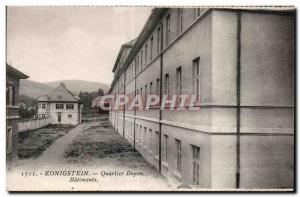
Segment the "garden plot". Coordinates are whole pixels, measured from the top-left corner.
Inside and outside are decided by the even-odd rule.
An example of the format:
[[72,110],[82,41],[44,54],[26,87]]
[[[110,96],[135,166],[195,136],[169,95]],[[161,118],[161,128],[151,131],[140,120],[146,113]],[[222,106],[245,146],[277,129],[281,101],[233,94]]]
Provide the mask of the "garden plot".
[[25,132],[21,133],[18,134],[18,155],[19,159],[23,159],[36,158],[40,156],[55,140],[65,135],[70,130],[75,127],[71,125],[48,125],[48,126],[32,131]]
[[77,163],[82,162],[87,162],[94,158],[103,159],[101,158],[109,157],[114,154],[126,153],[139,154],[132,146],[115,131],[114,131],[110,125],[107,121],[101,121],[98,125],[89,127],[88,129],[84,130],[82,134],[77,137],[68,147],[65,152],[64,156],[69,162],[73,162]]

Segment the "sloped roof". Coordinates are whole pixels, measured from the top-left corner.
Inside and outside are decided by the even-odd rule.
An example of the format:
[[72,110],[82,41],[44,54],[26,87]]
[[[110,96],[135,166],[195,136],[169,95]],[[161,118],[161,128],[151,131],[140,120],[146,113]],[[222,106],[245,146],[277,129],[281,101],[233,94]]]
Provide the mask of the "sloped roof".
[[67,89],[63,83],[60,84],[60,85],[48,94],[49,100],[51,102],[55,101],[58,102],[78,102],[80,101],[79,97],[78,97],[74,95]]
[[14,76],[19,79],[26,79],[30,77],[20,71],[13,67],[8,64],[6,64],[6,70],[7,74],[13,75]]
[[119,61],[122,55],[124,50],[126,49],[124,48],[132,48],[134,45],[137,39],[134,39],[130,41],[126,43],[124,43],[123,46],[122,44],[118,54],[117,58],[115,62],[115,64],[113,68],[113,73],[117,67]]
[[124,46],[128,46],[132,47],[135,43],[135,41],[138,39],[136,38],[128,42],[123,44]]
[[43,96],[38,97],[38,101],[49,101],[50,100],[49,96],[45,95],[41,95]]

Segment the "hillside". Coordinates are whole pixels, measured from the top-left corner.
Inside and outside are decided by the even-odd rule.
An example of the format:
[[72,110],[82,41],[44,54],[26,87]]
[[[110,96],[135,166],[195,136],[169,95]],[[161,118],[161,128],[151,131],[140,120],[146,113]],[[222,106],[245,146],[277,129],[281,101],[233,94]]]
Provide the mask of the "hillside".
[[101,83],[93,82],[78,80],[67,80],[59,81],[44,83],[28,80],[21,80],[20,83],[20,95],[24,95],[31,98],[37,98],[38,96],[47,94],[55,88],[62,82],[66,85],[66,86],[73,94],[77,95],[81,92],[79,91],[84,91],[89,92],[98,91],[99,87],[103,89],[105,94],[108,90],[110,86]]
[[73,93],[77,95],[82,91],[91,92],[98,91],[99,88],[103,89],[104,93],[108,93],[107,92],[109,89],[109,85],[104,84],[96,82],[85,81],[81,80],[63,80],[61,81],[57,81],[45,83],[44,84],[54,87],[57,87],[62,81],[66,86],[66,87]]
[[41,95],[44,95],[48,93],[53,90],[53,87],[45,84],[29,80],[22,80],[24,79],[20,80],[20,90],[19,94],[22,95],[24,95],[31,98],[36,98]]

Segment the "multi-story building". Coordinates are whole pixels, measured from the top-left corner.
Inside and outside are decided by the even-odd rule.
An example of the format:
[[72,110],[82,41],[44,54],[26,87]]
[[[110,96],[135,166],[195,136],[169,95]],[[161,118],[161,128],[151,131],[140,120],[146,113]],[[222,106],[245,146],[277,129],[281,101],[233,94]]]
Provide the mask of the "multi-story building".
[[109,118],[114,128],[136,148],[146,160],[173,184],[183,187],[210,188],[292,188],[294,183],[294,71],[295,61],[294,46],[295,16],[294,10],[272,10],[197,8],[155,8],[152,12],[137,39],[130,43],[122,46],[113,69],[115,75],[109,93],[113,95],[146,96],[151,94],[162,95],[196,95],[194,106],[199,106],[200,110],[189,110],[173,111],[153,106],[148,110],[111,109]]
[[18,157],[18,121],[20,117],[19,114],[19,87],[20,79],[24,79],[28,78],[28,76],[18,70],[7,64],[6,65],[6,156],[8,164],[7,166],[9,167],[11,162]]
[[82,119],[82,103],[81,99],[77,96],[73,95],[65,86],[62,82],[61,84],[47,95],[40,96],[37,101],[38,105],[38,118],[52,117],[51,118],[51,123],[54,124],[73,124],[75,125],[80,123]]

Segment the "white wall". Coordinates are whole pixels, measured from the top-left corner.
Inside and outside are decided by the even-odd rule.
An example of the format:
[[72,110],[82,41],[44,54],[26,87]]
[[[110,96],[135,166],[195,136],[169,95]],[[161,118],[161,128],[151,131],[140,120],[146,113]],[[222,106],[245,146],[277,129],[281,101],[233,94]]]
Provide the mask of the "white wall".
[[51,123],[51,119],[50,117],[48,118],[41,118],[26,120],[22,121],[22,120],[18,122],[18,132],[23,132],[36,129],[43,127]]
[[[78,116],[78,103],[71,103],[69,104],[74,104],[74,109],[72,110],[70,109],[66,109],[66,103],[60,103],[64,105],[64,109],[56,109],[56,104],[58,103],[50,103],[50,111],[51,123],[56,124],[58,124],[58,113],[61,113],[61,124],[77,124],[79,123]],[[72,115],[71,119],[70,117],[69,119],[68,115]]]

